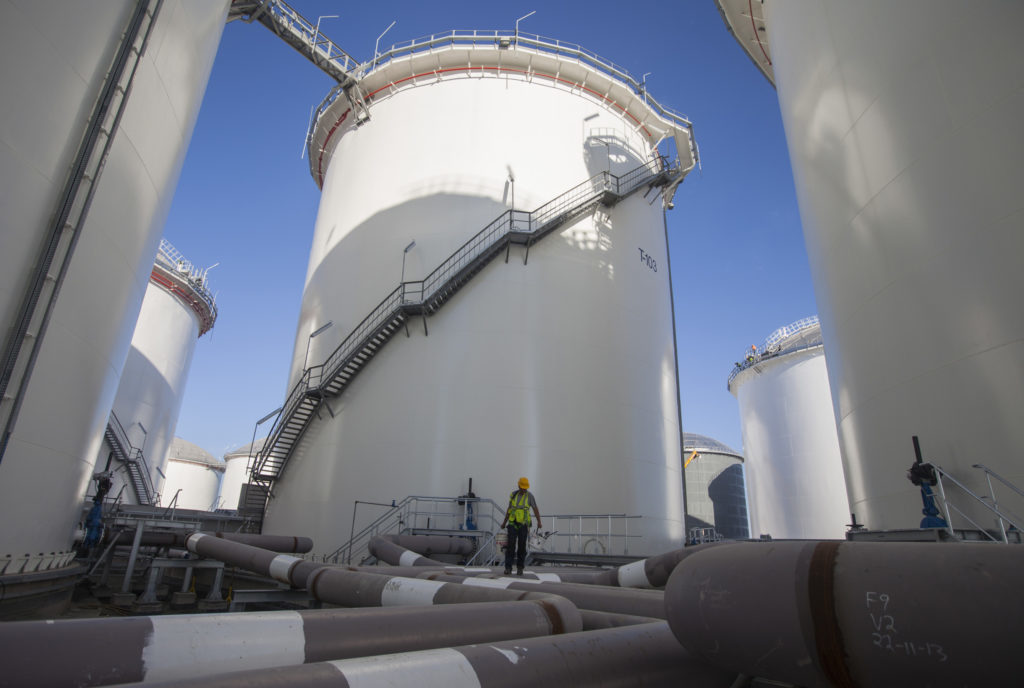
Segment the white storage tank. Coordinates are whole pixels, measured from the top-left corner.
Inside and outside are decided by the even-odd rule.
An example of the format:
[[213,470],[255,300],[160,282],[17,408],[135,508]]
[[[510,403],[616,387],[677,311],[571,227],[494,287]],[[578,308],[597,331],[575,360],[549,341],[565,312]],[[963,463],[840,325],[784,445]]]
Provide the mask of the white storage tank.
[[249,480],[248,470],[253,454],[259,451],[267,438],[262,438],[224,454],[225,470],[220,489],[219,509],[234,510],[238,509],[242,488]]
[[688,539],[692,541],[695,529],[714,529],[715,533],[725,539],[744,539],[750,537],[743,456],[726,445],[712,438],[694,433],[684,433],[683,445],[686,492],[686,522]]
[[781,328],[771,334],[760,347],[748,350],[729,376],[728,389],[738,399],[747,471],[751,529],[754,537],[766,534],[776,538],[843,538],[850,515],[844,476],[832,406],[819,320],[812,316]]
[[220,489],[221,479],[225,471],[224,462],[198,446],[179,437],[175,437],[171,443],[166,459],[166,478],[160,500],[161,505],[168,506],[174,504],[177,508],[210,511],[220,508],[218,497]]
[[[206,272],[185,259],[166,239],[162,239],[124,366],[98,462],[105,462],[112,451],[116,462],[111,465],[115,478],[111,494],[117,494],[122,484],[128,484],[121,499],[125,503],[151,503],[155,494],[162,491],[164,464],[176,426],[186,382],[197,340],[212,328],[217,316],[217,308],[208,284]],[[140,490],[129,462],[140,456],[139,464],[148,470],[149,483]],[[130,446],[119,448],[118,428]]]
[[[921,519],[919,491],[904,476],[914,457],[912,436],[919,436],[925,460],[940,466],[981,496],[989,493],[984,474],[972,464],[983,463],[1019,487],[1024,487],[1024,316],[1020,296],[1024,289],[1024,184],[1021,83],[1024,61],[1018,28],[1024,21],[1024,3],[988,0],[966,3],[955,0],[858,1],[828,0],[795,3],[770,0],[763,4],[766,38],[789,147],[823,331],[843,458],[849,478],[850,508],[869,529],[915,528]],[[992,514],[953,487],[949,498],[982,527],[995,528]],[[742,16],[732,23],[737,34],[752,21]],[[965,520],[954,517],[955,526],[971,528]],[[1014,497],[1005,487],[995,496]]]
[[[0,561],[10,557],[7,573],[18,569],[27,552],[46,554],[41,569],[66,559],[110,411],[152,267],[152,262],[225,20],[227,1],[170,0],[160,3],[111,0],[100,2],[1,0],[0,5],[0,86],[4,94],[0,108],[0,211],[3,217],[3,249],[0,253],[0,316],[3,324],[4,386],[0,409],[4,433],[0,469],[0,518],[19,527],[0,529]],[[66,198],[72,205],[72,216],[84,206],[86,194],[64,194],[71,174],[106,77],[122,47],[129,68],[137,52],[121,39],[137,17],[139,29],[134,46],[145,44],[118,127],[92,195],[85,221],[68,227],[54,223]],[[40,327],[49,297],[40,299],[25,338],[15,336],[25,319],[20,316],[38,277],[45,291],[58,280],[62,284],[45,328]],[[59,258],[74,236],[76,244],[66,271],[56,259],[47,271],[37,270],[44,250],[53,237]],[[29,378],[20,377],[37,341],[41,342]],[[111,118],[116,111],[121,92],[111,83]],[[91,160],[98,160],[107,138],[100,134]],[[82,180],[85,190],[94,175],[87,171]]]
[[[678,546],[684,538],[679,414],[666,231],[658,190],[641,189],[612,207],[596,207],[534,244],[505,249],[429,319],[414,318],[377,353],[339,397],[329,397],[292,453],[266,510],[265,532],[306,534],[328,553],[348,538],[353,500],[388,501],[410,495],[458,495],[472,476],[474,493],[503,503],[519,476],[528,476],[542,512],[641,515],[638,550],[654,553]],[[640,93],[640,82],[577,47],[519,33],[454,32],[404,44],[384,54],[362,79],[368,112],[339,97],[317,119],[309,145],[313,177],[323,188],[294,353],[291,382],[299,381],[305,364],[318,366],[402,280],[422,280],[489,224],[500,237],[511,208],[530,212],[558,198],[548,217],[593,191],[591,178],[606,171],[619,176],[649,164],[640,178],[661,167],[655,157],[658,142],[678,147],[684,171],[694,166],[688,123]],[[514,219],[520,232],[530,228],[525,212]],[[408,286],[407,299],[419,299],[417,282]],[[459,262],[446,277],[467,266]]]

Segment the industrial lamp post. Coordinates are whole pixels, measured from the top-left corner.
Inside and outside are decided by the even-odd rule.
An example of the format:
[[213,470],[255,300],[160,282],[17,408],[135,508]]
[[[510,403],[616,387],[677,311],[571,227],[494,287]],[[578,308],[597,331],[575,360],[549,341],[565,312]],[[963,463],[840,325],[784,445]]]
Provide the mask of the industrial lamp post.
[[303,367],[303,371],[306,371],[311,340],[328,329],[333,325],[333,321],[329,321],[317,329],[308,336],[307,343],[307,347]]
[[518,28],[520,21],[521,21],[531,16],[537,12],[532,10],[531,12],[516,20],[515,29],[515,35],[516,47],[518,44]]
[[405,302],[404,272],[405,268],[406,256],[411,249],[415,247],[417,241],[413,240],[403,249],[402,269],[401,274],[401,278],[400,282],[402,290],[402,302]]

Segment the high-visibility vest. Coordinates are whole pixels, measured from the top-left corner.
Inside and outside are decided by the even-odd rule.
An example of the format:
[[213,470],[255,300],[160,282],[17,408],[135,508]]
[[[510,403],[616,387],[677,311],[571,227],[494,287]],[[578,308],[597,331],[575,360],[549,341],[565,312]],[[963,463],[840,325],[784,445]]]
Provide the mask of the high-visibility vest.
[[517,491],[513,491],[510,496],[510,502],[509,523],[516,524],[524,524],[528,526],[531,524],[529,492],[525,491],[521,494]]

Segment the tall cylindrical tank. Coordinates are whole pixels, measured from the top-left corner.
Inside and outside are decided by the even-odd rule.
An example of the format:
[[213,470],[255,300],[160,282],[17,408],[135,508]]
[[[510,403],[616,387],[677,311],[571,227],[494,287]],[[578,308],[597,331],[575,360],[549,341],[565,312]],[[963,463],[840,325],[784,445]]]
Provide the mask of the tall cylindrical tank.
[[774,331],[760,347],[748,352],[729,377],[728,388],[738,398],[748,481],[751,527],[754,535],[768,534],[775,538],[842,538],[849,518],[846,486],[831,401],[831,394],[818,318],[813,316]]
[[[188,373],[197,340],[213,326],[217,316],[216,304],[207,284],[206,273],[188,261],[166,240],[162,241],[155,261],[111,412],[111,422],[119,422],[133,448],[138,448],[148,469],[153,488],[158,492],[162,490],[164,463],[175,430]],[[122,484],[131,482],[126,465],[114,466],[114,486],[110,492],[116,494]],[[123,501],[130,503],[146,502],[130,484],[123,494]],[[108,438],[101,447],[99,461],[104,463],[113,449]]]
[[225,470],[221,484],[219,496],[219,508],[231,510],[237,509],[240,501],[242,486],[248,482],[249,478],[248,470],[253,455],[258,452],[267,438],[262,438],[232,450],[224,455]]
[[[330,398],[294,451],[266,511],[265,531],[306,533],[329,552],[348,538],[353,500],[389,500],[411,495],[458,495],[472,476],[474,493],[503,503],[521,475],[528,476],[542,512],[637,514],[645,539],[633,549],[655,552],[678,546],[684,538],[680,435],[668,258],[662,203],[646,187],[612,207],[597,207],[529,247],[514,246],[490,263],[436,313],[389,340],[339,398]],[[528,36],[454,32],[405,45],[383,56],[361,82],[370,103],[367,114],[340,96],[317,120],[310,147],[313,176],[323,189],[293,358],[292,383],[300,377],[307,352],[309,365],[319,364],[401,280],[420,280],[509,208],[531,211],[603,172],[621,175],[653,160],[658,140],[675,138],[686,166],[692,164],[689,132],[657,115],[634,79],[581,49]],[[334,326],[312,338],[329,320]]]
[[[84,223],[73,229],[79,237],[0,465],[0,502],[4,519],[20,526],[0,530],[0,555],[21,559],[27,553],[69,551],[87,482],[91,475],[152,267],[152,262],[224,23],[227,1],[166,0],[160,7]],[[138,2],[112,0],[100,3],[62,2],[5,2],[0,3],[0,83],[4,92],[0,132],[0,200],[5,226],[0,262],[0,313],[6,347],[59,206],[63,203],[62,191],[103,83]],[[9,389],[0,404],[11,404],[16,390]]]
[[692,538],[694,529],[714,528],[716,533],[727,539],[745,539],[750,535],[743,464],[744,460],[740,454],[722,443],[709,437],[693,433],[684,433],[683,445],[686,494],[686,523],[688,538]]
[[166,458],[166,478],[161,495],[161,504],[167,506],[174,503],[177,508],[210,511],[220,507],[218,497],[222,477],[225,471],[224,462],[198,446],[179,437],[175,437],[171,443]]
[[[800,3],[764,2],[767,39],[790,153],[820,314],[852,509],[869,529],[915,527],[920,520],[919,492],[904,476],[914,457],[912,436],[919,435],[925,459],[940,466],[981,496],[989,493],[984,474],[972,464],[983,463],[1019,487],[1024,485],[1024,422],[1024,313],[1019,300],[1024,287],[1024,195],[1021,75],[1024,65],[1018,28],[1024,20],[1024,4],[998,1],[914,0],[908,2],[818,0]],[[949,497],[982,527],[995,527],[992,515],[955,487]]]

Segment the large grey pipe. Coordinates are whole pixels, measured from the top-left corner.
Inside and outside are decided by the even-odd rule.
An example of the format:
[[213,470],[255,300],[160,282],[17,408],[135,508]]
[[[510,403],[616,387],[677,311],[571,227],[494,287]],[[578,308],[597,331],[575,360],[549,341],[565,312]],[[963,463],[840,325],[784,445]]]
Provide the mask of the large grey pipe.
[[[309,537],[240,533],[206,532],[202,534],[265,549],[276,552],[301,553],[306,553],[312,550],[313,542]],[[170,547],[185,547],[185,541],[189,534],[154,531],[145,531],[140,542],[141,546]],[[113,536],[118,545],[132,545],[135,531],[124,531]],[[104,543],[110,542],[109,537]]]
[[648,624],[550,637],[524,639],[392,655],[237,673],[191,680],[133,684],[139,688],[271,688],[279,686],[314,688],[371,685],[418,686],[424,688],[462,686],[480,688],[563,688],[567,686],[595,686],[684,685],[690,688],[728,688],[737,676],[696,660],[679,645],[664,622]]
[[573,603],[577,608],[598,611],[660,619],[665,619],[664,592],[657,590],[629,590],[582,584],[519,580],[512,578],[493,579],[489,578],[455,576],[442,573],[433,573],[423,576],[428,580],[462,584],[462,587],[517,590],[543,592],[563,597]]
[[803,686],[1000,686],[1020,684],[1019,643],[1024,631],[1024,591],[1021,586],[1024,565],[1024,547],[990,544],[827,542],[752,543],[709,549],[684,560],[673,573],[666,589],[666,608],[673,633],[688,650],[723,669]]
[[348,607],[426,605],[468,602],[499,602],[525,600],[537,601],[548,616],[556,633],[580,631],[583,626],[578,609],[566,599],[550,593],[533,591],[526,592],[489,588],[472,588],[458,584],[372,574],[346,570],[306,561],[286,554],[280,554],[243,544],[194,533],[186,538],[186,545],[190,551],[245,569],[306,590],[317,600]]
[[368,546],[369,552],[379,560],[391,565],[400,566],[446,566],[445,562],[429,558],[429,554],[469,554],[474,546],[466,540],[442,536],[411,536],[381,535],[371,539]]
[[[446,647],[455,645],[542,636],[557,632],[542,600],[422,607],[238,613],[12,622],[0,625],[0,643],[4,656],[0,686],[27,688],[57,686],[101,686],[129,682],[202,677],[238,671]],[[591,623],[626,623],[630,620],[596,618]]]

